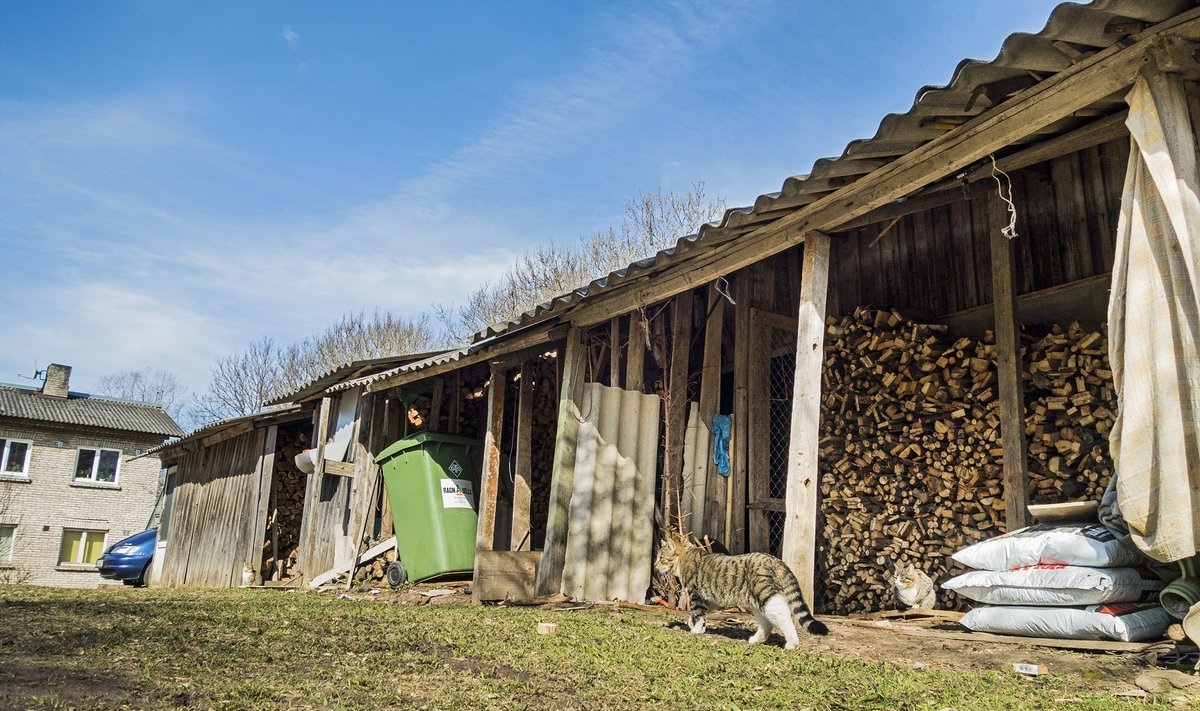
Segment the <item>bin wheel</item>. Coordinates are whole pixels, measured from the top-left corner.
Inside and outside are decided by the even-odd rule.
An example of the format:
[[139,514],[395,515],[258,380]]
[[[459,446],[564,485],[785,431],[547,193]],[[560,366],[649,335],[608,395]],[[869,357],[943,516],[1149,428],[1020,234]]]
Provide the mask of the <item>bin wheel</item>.
[[385,575],[387,583],[393,588],[399,587],[405,584],[408,580],[408,575],[406,570],[400,561],[395,561],[388,564],[385,570]]

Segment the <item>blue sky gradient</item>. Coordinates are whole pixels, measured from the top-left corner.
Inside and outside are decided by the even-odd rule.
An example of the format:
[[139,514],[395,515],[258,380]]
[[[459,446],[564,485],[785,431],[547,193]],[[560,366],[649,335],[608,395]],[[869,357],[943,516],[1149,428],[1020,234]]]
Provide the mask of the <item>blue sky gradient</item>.
[[885,113],[907,110],[922,85],[946,83],[961,58],[992,59],[1009,33],[1040,30],[1055,3],[1038,1],[658,3],[624,2],[418,3],[192,2],[130,0],[122,3],[5,3],[0,9],[0,259],[7,327],[0,343],[0,382],[52,361],[74,366],[73,387],[86,390],[108,372],[146,366],[174,371],[190,389],[203,390],[212,361],[266,334],[287,343],[321,330],[348,311],[382,309],[415,316],[434,302],[454,302],[536,243],[579,240],[619,221],[624,199],[657,188],[683,191],[696,179],[731,205],[747,204],[856,138],[872,136]]

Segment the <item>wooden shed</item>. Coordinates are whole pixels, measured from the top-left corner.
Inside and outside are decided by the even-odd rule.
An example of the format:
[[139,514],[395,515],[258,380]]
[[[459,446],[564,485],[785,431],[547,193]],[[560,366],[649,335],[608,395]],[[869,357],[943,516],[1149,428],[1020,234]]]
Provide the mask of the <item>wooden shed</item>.
[[[489,361],[487,444],[478,551],[514,548],[535,504],[520,481],[536,472],[518,463],[513,486],[505,487],[504,443],[525,447],[521,393],[509,377],[553,349],[559,405],[537,592],[565,591],[564,570],[580,513],[596,555],[609,554],[590,514],[613,499],[592,500],[600,483],[575,475],[591,455],[581,449],[593,385],[660,396],[663,420],[638,426],[662,432],[656,520],[722,541],[731,551],[778,551],[826,611],[874,609],[888,604],[881,572],[894,560],[918,559],[944,571],[954,545],[1026,524],[1028,501],[1095,497],[1112,473],[1106,440],[1117,407],[1103,325],[1128,146],[1124,95],[1140,72],[1193,76],[1200,15],[1190,2],[1099,0],[1056,7],[1041,33],[1010,36],[996,60],[962,62],[946,87],[921,89],[910,111],[885,117],[877,133],[739,209],[672,248],[482,333],[458,361],[426,364],[356,384],[373,393]],[[732,473],[725,478],[706,462],[713,414],[732,414]],[[615,545],[623,535],[610,531],[606,544]]]

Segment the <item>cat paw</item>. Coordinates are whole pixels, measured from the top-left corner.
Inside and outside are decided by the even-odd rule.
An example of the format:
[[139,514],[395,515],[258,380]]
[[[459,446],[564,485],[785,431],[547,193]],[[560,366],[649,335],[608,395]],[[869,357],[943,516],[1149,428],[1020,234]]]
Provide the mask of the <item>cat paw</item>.
[[785,645],[785,649],[790,650],[795,649],[799,647],[799,642],[786,642]]
[[757,632],[748,639],[749,644],[759,644],[765,641],[767,635]]
[[703,620],[701,620],[691,625],[690,630],[693,634],[703,634],[706,630],[706,622]]

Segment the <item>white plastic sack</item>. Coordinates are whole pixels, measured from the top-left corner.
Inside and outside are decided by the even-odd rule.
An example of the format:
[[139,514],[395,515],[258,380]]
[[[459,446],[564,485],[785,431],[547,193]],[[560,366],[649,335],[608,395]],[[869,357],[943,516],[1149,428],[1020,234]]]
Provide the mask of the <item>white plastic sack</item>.
[[952,557],[956,561],[973,569],[1003,571],[1019,567],[1045,564],[1093,567],[1123,567],[1139,565],[1145,562],[1144,557],[1135,547],[1123,543],[1110,531],[1100,524],[1082,524],[1056,525],[1038,524],[974,544],[957,552]]
[[1039,565],[1022,567],[1007,571],[971,571],[948,580],[942,584],[943,589],[951,590],[972,600],[993,605],[1090,605],[1121,602],[1136,602],[1150,599],[1166,585],[1150,572],[1132,568],[1095,568],[1053,565]]
[[968,612],[961,620],[962,625],[974,631],[1035,637],[1074,639],[1108,639],[1127,642],[1158,640],[1164,635],[1172,619],[1164,609],[1153,603],[1115,603],[1107,605],[1096,605],[1083,608],[1060,607],[981,607]]

